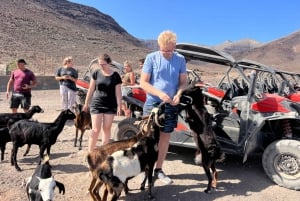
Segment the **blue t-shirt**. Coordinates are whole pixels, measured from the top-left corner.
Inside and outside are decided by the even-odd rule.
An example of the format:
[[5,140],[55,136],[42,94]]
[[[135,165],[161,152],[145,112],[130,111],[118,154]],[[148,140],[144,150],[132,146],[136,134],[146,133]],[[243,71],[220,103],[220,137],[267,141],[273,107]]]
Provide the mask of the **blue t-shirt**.
[[[160,51],[158,51],[148,54],[145,60],[142,71],[143,73],[150,74],[150,84],[156,88],[166,93],[171,98],[173,98],[177,92],[179,85],[180,78],[180,74],[186,73],[186,63],[185,59],[180,53],[174,52],[171,58],[167,59],[162,55]],[[147,102],[162,102],[158,97],[151,94],[147,93]]]

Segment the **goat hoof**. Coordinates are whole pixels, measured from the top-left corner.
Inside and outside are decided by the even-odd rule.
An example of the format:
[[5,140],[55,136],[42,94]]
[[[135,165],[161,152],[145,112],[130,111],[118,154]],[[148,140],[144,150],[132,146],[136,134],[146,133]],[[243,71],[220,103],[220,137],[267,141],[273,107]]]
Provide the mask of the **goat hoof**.
[[206,192],[204,193],[210,194],[211,192],[212,191],[207,189],[203,191]]
[[20,167],[15,167],[17,171],[20,171],[18,172],[22,171]]

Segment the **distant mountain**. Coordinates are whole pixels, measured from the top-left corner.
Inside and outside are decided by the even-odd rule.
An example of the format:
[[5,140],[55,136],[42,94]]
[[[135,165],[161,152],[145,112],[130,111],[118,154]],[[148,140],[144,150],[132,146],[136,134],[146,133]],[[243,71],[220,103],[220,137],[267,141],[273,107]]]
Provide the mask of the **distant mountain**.
[[[26,59],[30,65],[29,66],[38,74],[53,74],[56,68],[60,66],[63,58],[70,55],[74,57],[75,63],[81,73],[85,72],[87,64],[101,53],[109,53],[115,61],[122,62],[127,59],[132,61],[135,68],[139,58],[143,58],[151,51],[158,49],[156,40],[145,40],[139,39],[131,35],[123,28],[111,17],[94,8],[74,3],[64,0],[2,0],[0,8],[0,42],[1,46],[0,53],[0,65],[5,65],[21,57]],[[299,72],[300,54],[300,33],[299,31],[292,34],[269,43],[263,44],[251,39],[246,39],[234,42],[232,41],[227,41],[215,47],[231,54],[237,59],[244,58],[252,59],[265,64],[274,66]]]
[[233,55],[242,52],[246,52],[252,49],[262,46],[263,44],[251,39],[245,39],[234,42],[229,40],[224,42],[224,43],[214,46],[215,49],[221,50]]
[[113,59],[122,62],[127,58],[137,63],[138,59],[144,57],[149,50],[141,41],[131,35],[125,30],[111,17],[102,13],[94,8],[77,4],[64,0],[2,0],[0,8],[0,42],[1,46],[0,55],[0,63],[6,63],[19,57],[26,58],[31,65],[44,73],[52,73],[57,66],[61,64],[63,57],[71,55],[74,56],[75,64],[81,66],[87,65],[91,59],[105,52],[111,55]]
[[240,58],[238,59],[245,58],[255,60],[262,63],[278,68],[291,71],[300,72],[300,30],[287,36],[252,49],[245,51],[237,52],[234,54],[235,58]]
[[153,51],[160,49],[159,48],[157,41],[158,40],[147,40],[141,39],[142,42],[145,46]]

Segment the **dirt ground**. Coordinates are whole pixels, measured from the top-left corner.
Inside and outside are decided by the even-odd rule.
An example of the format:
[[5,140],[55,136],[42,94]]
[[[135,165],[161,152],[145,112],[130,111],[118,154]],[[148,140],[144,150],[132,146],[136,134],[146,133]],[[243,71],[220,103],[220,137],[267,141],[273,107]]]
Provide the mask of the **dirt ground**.
[[[159,181],[156,182],[153,190],[153,194],[158,201],[174,200],[179,201],[197,201],[201,200],[234,201],[245,200],[292,201],[299,200],[300,192],[286,189],[273,184],[264,173],[261,165],[261,161],[260,157],[251,157],[247,163],[243,165],[241,157],[228,156],[223,163],[218,163],[219,179],[218,189],[214,192],[210,194],[206,194],[202,191],[206,188],[207,180],[202,168],[193,163],[194,150],[185,148],[173,147],[171,146],[164,166],[164,170],[175,182],[171,185],[165,186]],[[66,191],[65,195],[59,194],[57,189],[55,192],[55,201],[87,201],[91,200],[87,192],[90,180],[90,177],[85,159],[88,134],[85,135],[83,141],[83,150],[79,151],[73,144],[75,133],[75,129],[72,122],[67,122],[55,145],[51,148],[50,162],[52,165],[55,179],[65,184]],[[0,162],[0,201],[23,201],[27,200],[25,189],[23,186],[24,180],[32,174],[37,165],[38,159],[38,146],[33,145],[28,156],[23,157],[26,146],[19,149],[18,156],[18,163],[22,170],[21,172],[16,171],[9,162],[11,143],[7,143],[4,161]],[[59,114],[60,103],[58,90],[46,90],[42,91],[33,91],[32,105],[39,105],[43,108],[45,112],[41,114],[35,114],[32,118],[42,122],[52,122]],[[141,175],[129,181],[130,194],[126,196],[122,194],[119,200],[136,201],[144,200],[146,194],[138,190],[141,178]],[[0,112],[10,112],[8,108],[8,102],[3,92],[0,96]],[[117,117],[114,123],[114,127],[123,118]]]

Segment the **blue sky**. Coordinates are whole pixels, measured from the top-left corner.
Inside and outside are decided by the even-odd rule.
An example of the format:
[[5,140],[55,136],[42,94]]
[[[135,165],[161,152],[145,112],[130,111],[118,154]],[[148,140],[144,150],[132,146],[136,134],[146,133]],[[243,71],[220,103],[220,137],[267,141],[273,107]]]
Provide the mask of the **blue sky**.
[[216,45],[222,43],[227,40],[236,41],[243,39],[253,39],[265,43],[278,39],[300,30],[300,1],[298,0],[215,0],[117,0],[72,0],[70,1],[93,7],[101,12],[110,16],[131,35],[140,39],[156,39],[159,33],[164,30],[173,30],[177,35],[177,42],[183,42],[196,43],[204,45]]

